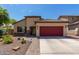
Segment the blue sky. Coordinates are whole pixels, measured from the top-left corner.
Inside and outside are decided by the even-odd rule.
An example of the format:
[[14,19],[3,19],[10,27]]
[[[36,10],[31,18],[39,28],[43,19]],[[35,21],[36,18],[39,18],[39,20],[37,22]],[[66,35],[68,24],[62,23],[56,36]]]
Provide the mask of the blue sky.
[[41,16],[46,19],[57,19],[59,16],[64,15],[79,15],[79,5],[77,4],[0,4],[0,6],[1,6],[7,9],[10,15],[10,18],[13,18],[17,20],[20,20],[24,18],[24,16]]

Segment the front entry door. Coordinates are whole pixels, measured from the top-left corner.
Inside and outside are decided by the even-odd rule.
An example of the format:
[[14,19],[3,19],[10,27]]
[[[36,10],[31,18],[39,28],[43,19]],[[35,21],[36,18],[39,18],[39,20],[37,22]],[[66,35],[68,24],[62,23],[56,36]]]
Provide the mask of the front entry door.
[[36,34],[36,27],[31,27],[31,35],[35,36]]

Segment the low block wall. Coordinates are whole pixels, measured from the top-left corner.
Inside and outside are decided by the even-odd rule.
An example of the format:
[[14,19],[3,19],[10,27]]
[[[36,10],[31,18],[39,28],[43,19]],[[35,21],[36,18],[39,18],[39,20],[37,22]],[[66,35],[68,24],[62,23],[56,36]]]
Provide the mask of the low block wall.
[[78,29],[77,28],[74,30],[68,30],[67,35],[77,35]]

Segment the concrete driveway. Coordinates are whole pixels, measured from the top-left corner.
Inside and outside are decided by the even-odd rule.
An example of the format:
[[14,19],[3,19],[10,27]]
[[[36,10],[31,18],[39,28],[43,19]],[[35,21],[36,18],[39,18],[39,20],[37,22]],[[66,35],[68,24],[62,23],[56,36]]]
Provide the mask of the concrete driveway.
[[41,37],[40,40],[40,53],[43,54],[79,54],[79,41],[75,39],[63,37]]

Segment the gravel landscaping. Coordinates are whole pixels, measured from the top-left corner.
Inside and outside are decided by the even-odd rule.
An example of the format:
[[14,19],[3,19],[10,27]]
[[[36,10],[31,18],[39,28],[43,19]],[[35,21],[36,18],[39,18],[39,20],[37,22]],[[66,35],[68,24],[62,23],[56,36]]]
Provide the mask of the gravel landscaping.
[[[9,44],[5,44],[2,42],[0,42],[0,55],[24,55],[28,49],[31,43],[31,41],[30,41],[26,38],[25,37],[26,41],[26,44],[21,44],[21,40],[17,40],[17,37],[14,37],[13,39],[13,43]],[[15,47],[19,46],[21,48],[17,50],[18,51],[11,50]]]

